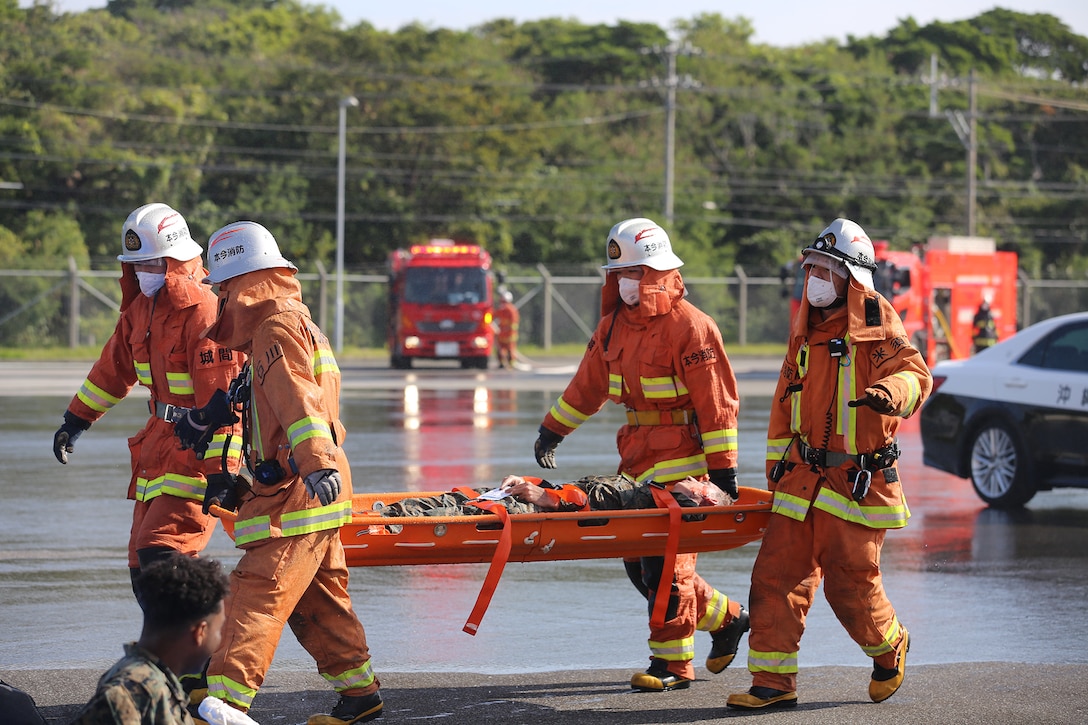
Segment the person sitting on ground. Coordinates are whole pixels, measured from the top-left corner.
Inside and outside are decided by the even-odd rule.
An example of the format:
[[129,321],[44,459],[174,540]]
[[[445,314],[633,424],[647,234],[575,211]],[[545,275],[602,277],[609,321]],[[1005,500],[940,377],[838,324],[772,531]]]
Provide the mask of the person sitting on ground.
[[[510,475],[504,477],[498,489],[482,488],[464,489],[479,494],[485,494],[493,490],[506,495],[499,500],[511,514],[556,511],[612,510],[656,508],[656,504],[647,483],[641,483],[624,474],[604,476],[587,476],[567,484],[555,484],[539,478]],[[472,505],[470,501],[479,500],[460,490],[434,496],[406,498],[383,507],[379,512],[386,517],[420,516],[457,516],[489,513],[486,509]],[[689,507],[727,504],[733,501],[715,485],[689,477],[672,485],[671,492],[682,506]]]
[[189,700],[178,677],[184,674],[199,672],[219,643],[225,618],[223,603],[229,588],[229,581],[217,561],[175,553],[146,565],[135,582],[143,611],[143,625],[139,641],[124,645],[125,655],[100,678],[95,694],[74,721],[74,725],[193,725],[193,719],[187,708]]

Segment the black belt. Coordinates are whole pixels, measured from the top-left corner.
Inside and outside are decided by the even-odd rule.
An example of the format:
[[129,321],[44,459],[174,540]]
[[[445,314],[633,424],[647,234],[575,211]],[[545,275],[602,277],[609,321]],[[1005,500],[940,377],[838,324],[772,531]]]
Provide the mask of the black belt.
[[149,412],[156,417],[172,423],[176,423],[189,412],[189,408],[174,405],[155,400],[149,400],[148,403]]
[[800,445],[799,452],[804,461],[822,468],[835,468],[850,463],[864,470],[874,471],[884,469],[892,465],[899,456],[900,452],[896,440],[887,446],[867,454],[851,454],[823,449],[813,448],[802,441],[798,441]]

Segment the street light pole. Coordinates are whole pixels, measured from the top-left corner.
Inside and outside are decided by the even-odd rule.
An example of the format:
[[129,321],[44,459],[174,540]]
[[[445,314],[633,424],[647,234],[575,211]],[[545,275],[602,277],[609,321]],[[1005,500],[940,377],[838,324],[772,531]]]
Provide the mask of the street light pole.
[[339,136],[338,159],[336,238],[337,242],[336,273],[335,334],[334,344],[336,353],[342,352],[343,346],[344,300],[344,232],[345,198],[346,125],[346,108],[356,107],[360,104],[356,97],[350,96],[341,100],[339,106]]

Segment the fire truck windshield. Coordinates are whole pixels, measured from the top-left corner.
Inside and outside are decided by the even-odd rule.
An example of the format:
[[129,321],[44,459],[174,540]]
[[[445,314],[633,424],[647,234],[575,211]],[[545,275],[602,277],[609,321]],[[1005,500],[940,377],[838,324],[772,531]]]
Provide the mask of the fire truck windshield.
[[406,270],[404,301],[415,304],[478,304],[486,301],[486,273],[484,269],[468,267],[412,267]]

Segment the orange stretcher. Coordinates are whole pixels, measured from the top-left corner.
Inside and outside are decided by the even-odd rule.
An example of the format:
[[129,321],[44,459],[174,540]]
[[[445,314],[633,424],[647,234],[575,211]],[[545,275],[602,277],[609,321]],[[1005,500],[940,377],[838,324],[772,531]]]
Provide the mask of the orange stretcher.
[[[354,493],[352,522],[339,529],[349,566],[487,563],[491,565],[476,605],[464,630],[474,635],[507,561],[521,562],[654,556],[666,556],[665,571],[673,571],[668,560],[679,553],[693,553],[731,549],[761,539],[771,513],[771,496],[767,490],[741,486],[738,501],[731,505],[681,508],[668,493],[658,498],[659,508],[648,509],[510,514],[498,503],[491,513],[453,516],[382,517],[379,509],[403,498],[437,496],[444,492]],[[228,534],[233,535],[235,513],[213,507]],[[662,617],[666,597],[660,597]],[[659,593],[667,593],[669,587],[659,587]]]

